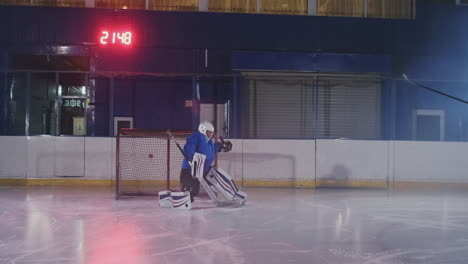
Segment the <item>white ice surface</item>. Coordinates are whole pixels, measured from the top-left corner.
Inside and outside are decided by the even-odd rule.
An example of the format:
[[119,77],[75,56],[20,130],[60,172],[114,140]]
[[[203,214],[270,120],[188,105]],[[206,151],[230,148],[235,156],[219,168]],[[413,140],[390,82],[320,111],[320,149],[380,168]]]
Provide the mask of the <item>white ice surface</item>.
[[413,263],[422,264],[451,263],[468,263],[468,194],[464,192],[430,192],[374,190],[322,189],[315,190],[271,189],[246,189],[249,198],[245,206],[237,208],[217,208],[205,197],[198,198],[194,204],[194,209],[186,211],[160,208],[155,198],[133,198],[116,201],[112,189],[91,188],[39,187],[0,187],[0,263],[100,263],[169,263],[173,264],[212,263],[325,263],[368,264]]

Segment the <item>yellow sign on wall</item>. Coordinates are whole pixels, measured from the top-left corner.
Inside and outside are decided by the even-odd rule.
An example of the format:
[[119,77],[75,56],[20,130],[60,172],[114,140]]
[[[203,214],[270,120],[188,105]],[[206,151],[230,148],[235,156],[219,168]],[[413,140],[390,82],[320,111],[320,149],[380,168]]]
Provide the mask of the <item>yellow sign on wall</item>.
[[73,135],[85,135],[85,128],[84,117],[73,117]]

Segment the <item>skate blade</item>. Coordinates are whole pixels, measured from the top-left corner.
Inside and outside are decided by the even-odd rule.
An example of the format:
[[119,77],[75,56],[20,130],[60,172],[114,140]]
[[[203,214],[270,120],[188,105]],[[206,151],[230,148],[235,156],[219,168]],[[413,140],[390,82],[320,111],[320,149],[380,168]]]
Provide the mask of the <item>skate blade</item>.
[[244,205],[245,204],[245,200],[241,201],[229,201],[217,202],[215,203],[217,207],[239,207]]

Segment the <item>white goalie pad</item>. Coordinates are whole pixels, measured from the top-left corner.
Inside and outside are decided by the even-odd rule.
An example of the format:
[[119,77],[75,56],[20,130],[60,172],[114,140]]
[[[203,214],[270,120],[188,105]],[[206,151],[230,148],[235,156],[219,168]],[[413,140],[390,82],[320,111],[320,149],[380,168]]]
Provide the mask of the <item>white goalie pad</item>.
[[239,190],[232,178],[228,173],[220,169],[216,169],[213,167],[209,170],[205,177],[203,177],[203,171],[204,163],[206,158],[205,155],[196,152],[192,161],[192,176],[198,179],[200,183],[217,206],[239,206],[245,203],[247,197],[246,193]]
[[177,192],[165,191],[161,191],[158,193],[159,201],[159,205],[162,207],[168,208],[183,209],[191,209],[192,207],[191,203],[190,194],[189,192]]
[[205,177],[208,186],[217,196],[217,202],[228,206],[231,202],[234,205],[241,205],[245,203],[247,197],[246,193],[239,190],[235,183],[232,179],[230,175],[221,169],[211,168],[208,173]]

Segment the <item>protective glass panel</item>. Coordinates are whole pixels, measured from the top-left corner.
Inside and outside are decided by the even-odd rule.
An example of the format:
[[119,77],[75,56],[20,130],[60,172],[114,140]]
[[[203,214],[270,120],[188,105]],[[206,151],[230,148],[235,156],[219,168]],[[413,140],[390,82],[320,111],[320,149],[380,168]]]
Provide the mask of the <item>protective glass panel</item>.
[[7,109],[8,103],[7,89],[6,84],[6,74],[0,74],[0,135],[4,135],[6,134],[6,130],[8,117],[8,113]]
[[61,98],[59,102],[60,120],[60,135],[86,135],[86,120],[85,116],[87,107],[86,105],[87,91],[87,83],[85,74],[71,73],[61,73],[59,76],[59,80],[58,93]]
[[6,108],[7,114],[6,135],[25,135],[25,125],[26,105],[27,73],[8,73],[7,76],[7,86],[6,90],[7,94],[7,106]]
[[56,79],[56,73],[31,73],[31,93],[29,123],[29,135],[36,135],[42,134],[51,135],[56,135],[56,119],[55,102],[57,90]]

